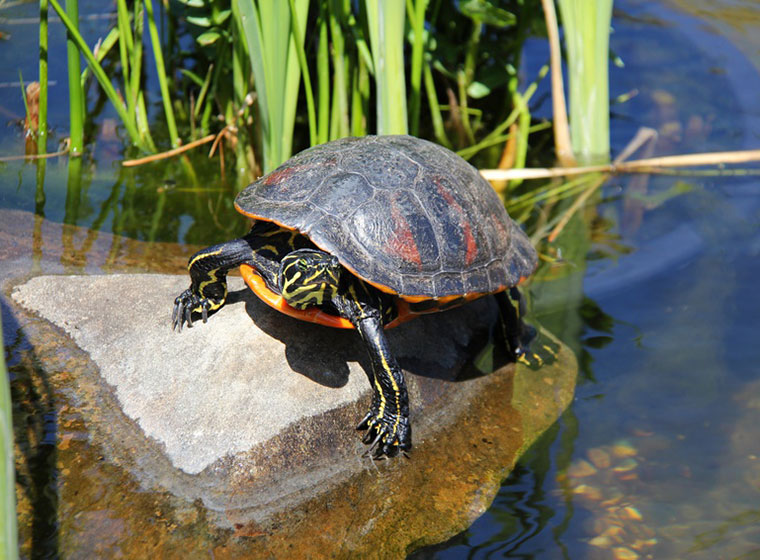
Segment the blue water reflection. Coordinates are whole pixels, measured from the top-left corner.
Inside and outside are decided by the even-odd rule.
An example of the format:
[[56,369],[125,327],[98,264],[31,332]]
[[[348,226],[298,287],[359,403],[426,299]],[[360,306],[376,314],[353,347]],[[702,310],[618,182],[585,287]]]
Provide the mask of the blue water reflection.
[[[635,249],[628,255],[590,261],[583,282],[585,297],[581,305],[584,376],[574,403],[554,429],[538,441],[505,484],[493,505],[470,529],[445,544],[415,554],[414,558],[760,558],[760,347],[758,339],[760,252],[760,179],[750,176],[615,178],[608,184],[599,213],[616,223],[622,236],[616,243]],[[613,107],[612,133],[614,150],[620,151],[640,125],[655,128],[661,133],[653,155],[760,148],[759,50],[740,49],[715,31],[727,29],[724,22],[711,20],[707,7],[700,19],[655,2],[617,1],[611,46],[626,64],[611,71],[611,95],[636,91],[631,101]],[[648,194],[667,191],[677,181],[686,181],[691,191],[650,209],[630,204],[630,192],[644,182]],[[759,9],[745,2],[715,2],[713,9]],[[747,37],[757,33],[758,18],[745,20]]]

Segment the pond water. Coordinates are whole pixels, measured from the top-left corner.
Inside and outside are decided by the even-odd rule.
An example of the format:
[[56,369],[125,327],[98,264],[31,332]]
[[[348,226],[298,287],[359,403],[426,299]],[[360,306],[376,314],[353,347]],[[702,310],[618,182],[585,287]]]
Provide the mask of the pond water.
[[[589,257],[573,258],[568,249],[565,263],[543,270],[544,281],[531,284],[532,316],[571,345],[581,360],[582,376],[573,405],[520,462],[489,510],[465,532],[438,546],[413,553],[414,558],[760,558],[760,298],[756,288],[760,270],[760,189],[757,175],[615,177],[604,187],[599,205],[564,236],[564,247],[589,246]],[[624,0],[616,2],[610,48],[625,64],[610,71],[611,96],[630,94],[630,99],[612,106],[612,149],[618,153],[643,125],[660,132],[650,155],[759,148],[760,138],[760,8],[751,0],[692,1],[675,2]],[[106,106],[98,117],[99,141],[85,164],[85,178],[79,188],[67,178],[65,160],[49,160],[40,179],[40,165],[17,162],[0,164],[0,208],[34,211],[54,222],[80,225],[145,241],[181,244],[175,253],[190,252],[189,246],[225,240],[245,228],[230,205],[235,186],[219,179],[216,166],[195,158],[193,174],[173,163],[119,172],[120,142],[113,134],[114,117]],[[0,44],[0,113],[9,125],[0,129],[0,155],[23,153],[23,136],[15,121],[23,117],[17,70],[21,64],[25,80],[35,75],[36,25],[17,18],[35,18],[35,4],[23,4],[0,11],[0,28],[12,38]],[[53,144],[66,133],[64,49],[51,52]],[[530,77],[547,58],[544,42],[530,41],[526,47],[523,72]],[[102,20],[88,20],[84,33],[92,43],[104,27]],[[99,2],[80,2],[82,13],[99,13]],[[51,43],[61,44],[62,27],[51,24]],[[56,523],[39,527],[37,534],[50,538]],[[538,115],[549,116],[548,100],[534,109]],[[12,367],[21,348],[12,346],[8,359]]]
[[[622,236],[614,241],[627,249],[611,258],[592,258],[583,274],[581,297],[565,292],[574,310],[543,306],[541,296],[556,290],[535,285],[534,312],[579,351],[584,379],[577,389],[575,402],[550,433],[534,446],[502,488],[491,509],[469,529],[441,546],[414,554],[414,558],[760,558],[760,362],[757,279],[760,272],[760,185],[757,177],[678,177],[612,178],[596,211]],[[653,127],[661,133],[652,155],[758,148],[759,134],[760,7],[749,1],[663,3],[634,1],[617,2],[610,47],[626,65],[610,71],[611,96],[636,92],[630,101],[612,107],[613,149],[620,151],[640,126]],[[691,191],[641,213],[631,203],[632,193],[646,187],[648,194],[667,192],[678,180],[687,183]],[[591,254],[610,255],[608,241],[601,236]]]

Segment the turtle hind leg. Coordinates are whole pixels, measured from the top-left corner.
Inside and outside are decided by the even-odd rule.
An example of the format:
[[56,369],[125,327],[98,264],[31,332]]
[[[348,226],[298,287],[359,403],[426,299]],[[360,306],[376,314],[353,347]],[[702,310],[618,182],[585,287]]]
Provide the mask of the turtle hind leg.
[[506,291],[499,292],[494,295],[499,307],[501,322],[505,338],[509,346],[510,351],[517,360],[530,352],[530,343],[535,336],[536,331],[533,327],[524,323],[522,317],[525,311],[525,304],[519,291],[515,288],[511,288],[508,296]]
[[172,327],[180,332],[185,324],[189,327],[193,327],[193,316],[200,316],[205,324],[209,315],[221,308],[225,303],[227,296],[227,274],[229,270],[244,263],[253,263],[253,250],[246,236],[200,250],[189,259],[188,268],[191,280],[191,286],[182,292],[175,300],[172,316]]
[[559,348],[553,341],[538,333],[534,327],[525,323],[523,319],[525,312],[525,303],[518,289],[514,287],[507,292],[501,292],[494,294],[500,309],[501,322],[506,340],[515,360],[528,366],[532,369],[537,369],[546,364],[551,363],[556,360]]

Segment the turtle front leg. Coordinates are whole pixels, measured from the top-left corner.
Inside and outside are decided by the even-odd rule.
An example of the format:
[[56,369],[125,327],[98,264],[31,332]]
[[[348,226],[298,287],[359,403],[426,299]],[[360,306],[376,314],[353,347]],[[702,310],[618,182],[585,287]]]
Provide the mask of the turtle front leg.
[[367,348],[371,363],[371,370],[367,374],[373,390],[372,402],[369,411],[357,427],[358,430],[368,430],[363,441],[371,446],[370,450],[376,458],[384,456],[392,457],[411,448],[412,429],[409,420],[409,407],[407,390],[402,370],[391,353],[378,311],[373,309],[364,309],[361,317],[352,319]]
[[365,343],[372,367],[366,372],[373,390],[372,404],[369,412],[359,424],[358,429],[367,431],[363,441],[371,445],[370,450],[376,457],[396,455],[411,448],[411,428],[409,422],[409,408],[407,391],[403,373],[390,351],[383,327],[382,300],[349,274],[344,274],[337,258],[322,251],[311,249],[300,249],[287,254],[281,261],[278,274],[278,286],[281,294],[290,305],[299,309],[304,309],[313,306],[329,307],[351,321]]
[[175,299],[172,317],[172,327],[180,331],[185,323],[189,327],[193,327],[193,314],[200,315],[205,324],[209,314],[219,309],[224,305],[227,295],[227,274],[230,269],[245,263],[251,264],[253,259],[253,252],[248,240],[244,237],[203,249],[195,254],[189,259],[188,268],[192,284]]

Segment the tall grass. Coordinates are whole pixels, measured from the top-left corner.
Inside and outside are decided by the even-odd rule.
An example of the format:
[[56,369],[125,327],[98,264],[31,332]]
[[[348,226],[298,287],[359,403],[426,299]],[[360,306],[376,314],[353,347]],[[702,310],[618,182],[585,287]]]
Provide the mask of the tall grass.
[[[245,41],[257,94],[258,114],[260,119],[263,171],[268,172],[292,155],[292,142],[300,83],[302,79],[310,145],[352,134],[359,135],[367,133],[367,104],[369,97],[370,73],[375,79],[377,134],[406,133],[408,129],[406,105],[404,50],[404,27],[406,6],[402,0],[367,0],[362,4],[367,22],[367,31],[359,24],[350,0],[324,0],[318,7],[316,35],[316,78],[312,79],[313,70],[310,66],[304,42],[309,6],[309,0],[290,0],[286,3],[269,0],[234,0],[233,11],[238,27]],[[366,45],[365,32],[370,36],[371,49]]]
[[408,130],[405,77],[404,49],[405,9],[404,0],[365,0],[371,45],[377,101],[376,106],[378,134],[406,134]]
[[149,29],[159,84],[164,109],[164,113],[172,147],[177,147],[180,143],[176,125],[167,75],[162,52],[162,47],[157,27],[154,13],[152,0],[144,0]]
[[[91,52],[76,28],[75,18],[67,18],[57,0],[41,0],[41,6],[48,1],[66,26],[71,42],[89,65],[81,77],[94,76],[117,111],[132,144],[147,152],[156,152],[147,117],[143,56],[153,56],[157,73],[161,104],[171,147],[182,143],[180,135],[189,129],[189,140],[222,130],[224,145],[233,146],[238,177],[259,167],[267,173],[291,156],[295,146],[313,145],[348,135],[410,133],[435,138],[440,144],[456,148],[477,165],[499,161],[502,166],[523,166],[529,161],[530,134],[542,127],[534,126],[528,104],[534,85],[518,92],[517,65],[522,42],[540,17],[528,4],[516,3],[512,14],[491,2],[442,0],[228,0],[179,0],[181,4],[160,3],[169,19],[169,42],[162,44],[153,0],[116,0],[117,22],[96,53]],[[603,0],[603,6],[578,0],[560,0],[570,65],[572,145],[584,162],[606,156],[609,150],[606,69],[611,0]],[[175,29],[180,18],[201,30],[195,35],[198,51],[195,66],[177,69]],[[118,46],[121,79],[106,75],[102,57]],[[144,50],[144,29],[146,21],[152,49]],[[67,7],[75,6],[77,0],[67,0]]]
[[79,55],[83,56],[89,68],[116,111],[133,144],[146,151],[156,151],[155,145],[149,131],[145,103],[145,97],[141,84],[143,60],[143,42],[144,18],[147,17],[149,31],[170,142],[173,147],[180,145],[171,96],[171,88],[164,62],[162,46],[151,0],[135,0],[131,15],[125,0],[117,0],[117,33],[109,36],[111,46],[118,37],[123,81],[123,95],[118,92],[101,64],[103,56],[95,56],[79,32],[76,19],[78,12],[76,0],[66,0],[67,11],[63,10],[57,0],[42,0],[54,9],[66,28],[69,39],[69,83],[71,103],[71,131],[72,152],[76,152],[81,144],[81,124],[83,120],[80,113],[84,111],[85,103],[83,92],[79,87],[81,80],[79,69]]
[[562,21],[567,52],[569,84],[571,140],[575,157],[582,163],[597,163],[609,160],[609,90],[608,86],[609,36],[613,0],[599,0],[592,2],[585,0],[558,0]]
[[409,104],[409,127],[412,135],[417,135],[419,131],[420,110],[422,95],[421,89],[423,72],[425,39],[426,32],[425,27],[425,14],[428,4],[428,0],[407,0],[407,16],[410,22],[412,33],[412,49],[411,56]]
[[[310,0],[294,0],[291,11],[291,2],[276,0],[233,0],[233,14],[245,40],[246,49],[249,57],[258,99],[260,122],[262,133],[262,165],[264,172],[270,171],[290,157],[301,73],[298,59],[296,41],[302,46]],[[295,28],[301,36],[296,37]]]
[[[17,519],[15,499],[15,482],[12,407],[8,374],[5,363],[4,351],[0,355],[0,449],[2,453],[0,460],[0,558],[7,559],[13,559],[18,558],[17,527]],[[2,337],[2,321],[0,317],[0,340]]]
[[47,151],[47,136],[48,128],[47,124],[48,102],[48,0],[40,0],[39,46],[39,82],[40,86],[37,149],[38,154],[45,154]]
[[[69,103],[70,137],[69,151],[73,156],[81,155],[84,147],[84,131],[85,101],[81,82],[80,53],[70,33],[67,39],[67,63],[69,87]],[[73,27],[78,31],[79,12],[78,5],[78,0],[66,0],[65,4],[66,10]]]
[[144,149],[149,149],[149,145],[146,141],[138,132],[134,115],[129,113],[123,100],[112,85],[109,77],[88,46],[75,25],[69,18],[67,14],[56,0],[49,0],[50,5],[57,13],[72,39],[87,62],[92,72],[108,97],[134,144]]

